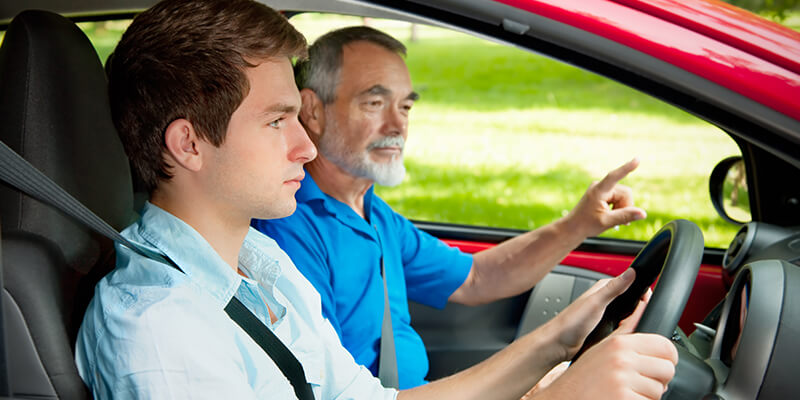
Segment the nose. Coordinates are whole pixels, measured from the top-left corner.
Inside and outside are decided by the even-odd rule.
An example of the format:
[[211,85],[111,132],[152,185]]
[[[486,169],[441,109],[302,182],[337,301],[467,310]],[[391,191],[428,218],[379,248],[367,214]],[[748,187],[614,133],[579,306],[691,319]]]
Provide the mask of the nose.
[[293,118],[292,128],[287,141],[289,152],[288,151],[289,160],[293,162],[307,163],[314,159],[317,155],[317,151],[315,146],[309,137],[303,126],[299,122],[298,118]]
[[400,106],[394,107],[387,107],[385,118],[385,133],[389,135],[401,135],[405,137],[406,135],[408,123],[408,116]]

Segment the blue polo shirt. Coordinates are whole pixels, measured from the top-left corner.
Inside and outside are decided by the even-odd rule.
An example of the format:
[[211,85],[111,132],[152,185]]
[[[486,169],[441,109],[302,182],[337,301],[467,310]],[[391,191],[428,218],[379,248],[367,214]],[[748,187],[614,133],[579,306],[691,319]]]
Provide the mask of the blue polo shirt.
[[323,316],[329,319],[344,345],[359,363],[364,365],[377,375],[378,357],[384,306],[382,278],[380,272],[380,257],[384,258],[397,356],[400,389],[423,385],[428,371],[428,360],[422,340],[412,328],[408,308],[408,299],[441,309],[449,297],[466,279],[472,264],[472,256],[448,246],[436,238],[419,230],[408,220],[395,212],[369,188],[364,199],[366,220],[348,206],[321,191],[308,173],[296,195],[298,205],[295,213],[287,218],[272,220],[253,220],[252,226],[276,240],[298,268],[320,293]]

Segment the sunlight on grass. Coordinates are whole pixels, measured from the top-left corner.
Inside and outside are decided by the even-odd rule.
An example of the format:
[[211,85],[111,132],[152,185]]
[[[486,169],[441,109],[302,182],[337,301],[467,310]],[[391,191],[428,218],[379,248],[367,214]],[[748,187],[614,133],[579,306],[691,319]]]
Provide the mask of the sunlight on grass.
[[563,159],[567,161],[581,160],[584,169],[599,179],[609,170],[638,155],[643,163],[634,176],[660,177],[690,174],[707,174],[721,157],[740,153],[733,141],[716,128],[704,123],[678,123],[663,117],[627,112],[612,113],[607,110],[568,111],[556,109],[540,109],[482,112],[442,109],[420,102],[413,111],[407,150],[407,158],[425,160],[430,164],[466,166],[480,165],[519,166],[539,171],[549,168]]

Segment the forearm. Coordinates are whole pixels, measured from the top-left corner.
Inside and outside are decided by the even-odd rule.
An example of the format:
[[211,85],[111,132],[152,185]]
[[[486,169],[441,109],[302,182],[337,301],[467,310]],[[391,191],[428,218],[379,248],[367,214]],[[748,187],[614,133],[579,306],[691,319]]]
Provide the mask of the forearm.
[[530,289],[558,264],[569,252],[582,243],[586,236],[583,230],[568,216],[545,226],[510,239],[494,247],[475,254],[472,269],[464,284],[450,297],[451,301],[469,305],[482,304],[521,293]]
[[633,160],[610,172],[600,181],[592,184],[578,203],[569,214],[553,223],[522,235],[475,255],[472,269],[464,284],[448,300],[469,305],[481,304],[520,293],[529,289],[537,283],[562,259],[588,236],[593,236],[601,233],[610,227],[645,218],[646,214],[643,210],[634,206],[631,189],[617,183],[638,166],[638,158]]
[[556,344],[554,327],[546,324],[535,331],[517,340],[501,351],[484,361],[468,369],[446,378],[412,389],[400,392],[398,400],[430,399],[442,400],[453,399],[465,400],[474,399],[519,399],[528,391],[555,365],[563,360],[563,353]]

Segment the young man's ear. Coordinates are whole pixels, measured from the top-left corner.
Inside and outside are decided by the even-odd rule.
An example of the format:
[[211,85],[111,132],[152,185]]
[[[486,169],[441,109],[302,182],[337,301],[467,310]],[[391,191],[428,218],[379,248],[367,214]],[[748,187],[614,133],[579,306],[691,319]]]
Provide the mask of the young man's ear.
[[202,166],[203,162],[201,152],[200,140],[191,122],[185,119],[177,119],[169,124],[165,132],[165,142],[167,150],[166,156],[173,162],[167,162],[170,164],[174,163],[176,165],[191,171],[198,171]]
[[299,118],[304,125],[310,138],[316,143],[316,139],[324,130],[325,119],[323,103],[317,94],[312,89],[305,88],[300,91],[302,102]]

